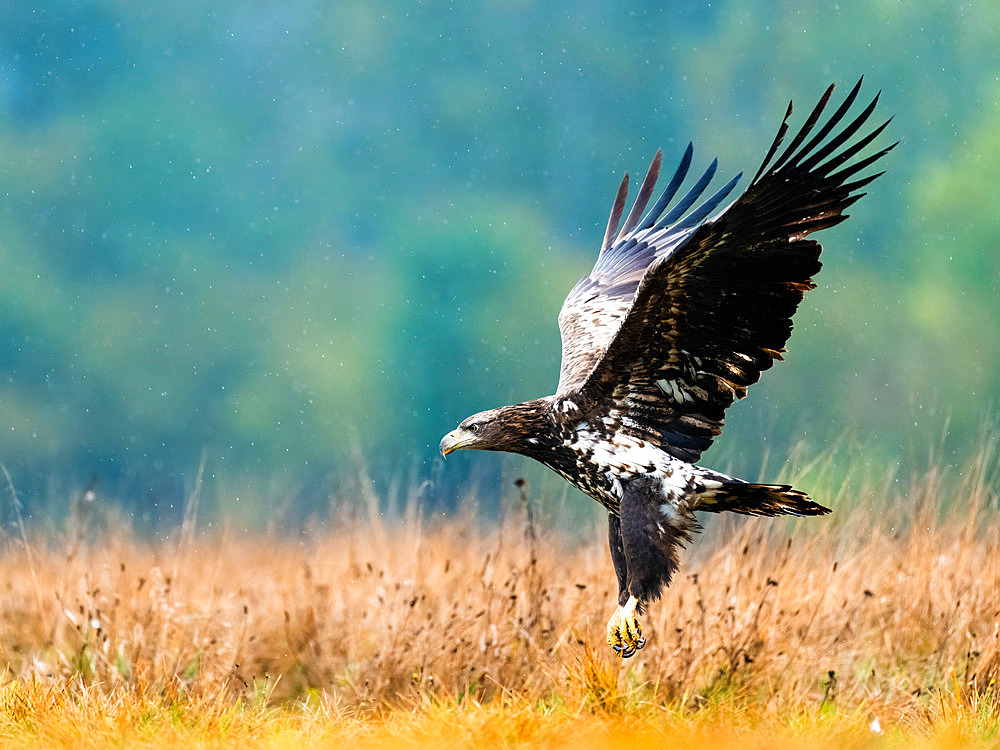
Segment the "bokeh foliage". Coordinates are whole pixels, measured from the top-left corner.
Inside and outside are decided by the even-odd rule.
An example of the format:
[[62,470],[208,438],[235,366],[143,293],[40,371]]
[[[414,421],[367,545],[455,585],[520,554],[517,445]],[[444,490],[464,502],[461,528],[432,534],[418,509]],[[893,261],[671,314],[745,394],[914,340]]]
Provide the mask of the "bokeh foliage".
[[788,358],[734,409],[716,459],[745,472],[804,438],[818,449],[845,435],[899,460],[948,425],[950,450],[978,431],[1000,385],[998,341],[1000,198],[992,183],[1000,160],[1000,12],[994,2],[777,3],[754,0],[672,4],[473,2],[468,3],[250,2],[136,4],[117,0],[4,4],[0,18],[0,456],[26,494],[58,477],[81,483],[95,471],[130,504],[183,491],[205,453],[209,476],[305,484],[337,474],[359,448],[374,475],[432,472],[439,436],[470,411],[551,392],[558,375],[556,314],[567,289],[591,265],[621,171],[642,172],[658,146],[672,163],[690,138],[700,165],[718,154],[724,174],[755,170],[790,97],[800,118],[830,81],[844,89],[864,73],[868,93],[881,87],[892,138],[904,140],[849,222],[823,234],[825,271],[798,316]]

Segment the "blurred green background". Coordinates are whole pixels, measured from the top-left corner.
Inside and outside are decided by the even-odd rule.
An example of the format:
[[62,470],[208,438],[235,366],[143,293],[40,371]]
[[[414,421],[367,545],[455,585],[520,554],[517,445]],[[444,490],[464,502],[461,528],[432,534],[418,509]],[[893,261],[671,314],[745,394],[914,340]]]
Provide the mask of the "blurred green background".
[[560,364],[556,314],[569,287],[592,265],[622,171],[642,174],[657,147],[672,164],[691,139],[698,167],[718,155],[723,176],[756,169],[791,97],[800,121],[831,81],[841,96],[864,74],[863,96],[883,90],[881,113],[896,116],[883,141],[903,139],[849,221],[822,234],[825,268],[800,311],[787,358],[730,411],[727,431],[703,462],[753,476],[804,441],[808,452],[859,442],[876,466],[903,466],[931,446],[949,460],[979,438],[999,394],[1000,232],[1000,6],[994,1],[844,3],[756,0],[679,3],[397,2],[139,2],[78,0],[0,5],[0,458],[27,506],[83,486],[96,472],[106,493],[139,517],[156,520],[175,513],[203,460],[214,511],[266,512],[276,498],[293,495],[308,509],[360,465],[376,486],[433,479],[433,497],[447,498],[449,487],[499,471],[501,458],[461,454],[443,471],[435,450],[440,436],[471,411],[552,393]]

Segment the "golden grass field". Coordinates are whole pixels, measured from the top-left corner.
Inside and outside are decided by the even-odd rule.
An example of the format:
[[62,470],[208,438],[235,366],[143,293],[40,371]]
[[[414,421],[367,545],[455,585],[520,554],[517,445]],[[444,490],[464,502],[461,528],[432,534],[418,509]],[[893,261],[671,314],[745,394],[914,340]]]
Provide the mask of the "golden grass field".
[[[997,506],[997,464],[991,437],[967,468],[848,483],[824,495],[799,482],[838,511],[826,518],[794,521],[719,519],[684,554],[680,575],[643,621],[648,645],[629,661],[616,659],[603,641],[617,591],[602,523],[569,533],[541,501],[534,513],[512,492],[501,524],[466,515],[426,518],[411,507],[386,520],[377,512],[335,514],[331,522],[301,535],[199,531],[193,506],[178,533],[161,541],[139,541],[120,525],[75,502],[65,532],[34,535],[22,527],[7,530],[0,559],[0,747],[185,747],[466,746],[623,747],[1000,747],[1000,511]],[[836,485],[813,468],[813,484]]]

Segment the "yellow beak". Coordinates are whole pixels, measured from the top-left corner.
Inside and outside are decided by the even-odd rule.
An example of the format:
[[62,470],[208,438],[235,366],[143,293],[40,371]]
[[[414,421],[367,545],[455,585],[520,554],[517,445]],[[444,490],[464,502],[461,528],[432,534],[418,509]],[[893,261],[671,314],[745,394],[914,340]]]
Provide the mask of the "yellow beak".
[[475,435],[461,428],[457,428],[444,436],[440,443],[440,451],[442,456],[446,456],[453,451],[463,448],[475,441]]

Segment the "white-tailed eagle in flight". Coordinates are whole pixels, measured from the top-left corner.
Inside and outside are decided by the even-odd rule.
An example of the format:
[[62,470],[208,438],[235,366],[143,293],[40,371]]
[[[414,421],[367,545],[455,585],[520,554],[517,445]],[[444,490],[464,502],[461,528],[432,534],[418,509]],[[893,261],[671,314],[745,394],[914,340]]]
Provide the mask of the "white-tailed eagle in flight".
[[559,316],[563,357],[555,395],[478,413],[466,419],[439,443],[443,455],[462,448],[517,452],[543,463],[608,509],[611,553],[619,584],[618,608],[607,625],[607,642],[624,658],[645,645],[638,615],[668,585],[677,566],[677,549],[699,528],[692,511],[729,511],[751,515],[821,515],[830,511],[788,485],[750,483],[694,464],[722,430],[725,410],[780,357],[792,329],[792,316],[820,268],[820,245],[808,235],[846,220],[845,209],[864,194],[860,190],[880,174],[859,175],[897,144],[863,155],[889,122],[867,129],[878,95],[856,116],[847,117],[861,87],[861,80],[830,117],[822,119],[834,86],[830,87],[783,151],[791,105],[761,166],[743,194],[714,214],[737,184],[738,176],[701,201],[716,170],[716,162],[675,202],[693,157],[690,144],[663,192],[647,211],[662,164],[657,152],[623,223],[629,181],[627,173],[617,193],[596,265],[568,294]]

